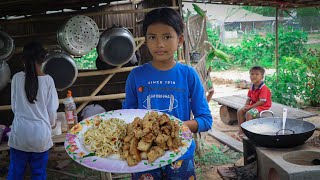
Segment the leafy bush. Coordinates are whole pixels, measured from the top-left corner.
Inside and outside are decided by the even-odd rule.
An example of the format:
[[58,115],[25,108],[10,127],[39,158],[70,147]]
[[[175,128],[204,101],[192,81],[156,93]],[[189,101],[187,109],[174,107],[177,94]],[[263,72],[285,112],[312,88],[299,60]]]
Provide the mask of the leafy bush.
[[301,59],[297,58],[287,57],[282,58],[283,62],[279,67],[278,80],[276,73],[270,76],[266,76],[266,84],[270,89],[272,93],[272,101],[287,105],[294,107],[298,107],[299,105],[297,99],[304,99],[306,90],[306,84],[308,83],[307,74],[307,66],[303,63]]
[[[228,47],[224,45],[219,42],[219,31],[214,31],[211,29],[207,29],[209,42],[215,47],[225,52],[226,53],[234,56],[234,60],[233,64],[239,66],[248,68],[254,65],[260,65],[266,68],[274,67],[275,57],[275,51],[274,53],[275,45],[275,34],[270,33],[264,36],[259,34],[249,34],[245,35],[240,45],[235,47]],[[279,29],[279,55],[281,56],[294,57],[301,58],[306,51],[304,44],[308,39],[307,33],[299,30],[294,30],[291,28],[283,28],[283,27]]]
[[320,106],[320,52],[316,50],[312,50],[310,49],[308,53],[302,58],[303,63],[307,66],[307,72],[308,70],[307,77],[307,84],[305,92],[305,95],[303,99],[309,102],[311,106]]

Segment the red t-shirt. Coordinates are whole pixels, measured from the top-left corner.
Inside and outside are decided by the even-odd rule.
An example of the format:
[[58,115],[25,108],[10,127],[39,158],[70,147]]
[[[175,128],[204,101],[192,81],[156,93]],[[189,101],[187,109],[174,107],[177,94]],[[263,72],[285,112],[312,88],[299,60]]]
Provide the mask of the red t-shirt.
[[249,89],[248,94],[248,98],[252,101],[250,101],[249,105],[253,105],[254,104],[260,100],[265,102],[263,105],[255,107],[259,112],[263,111],[264,110],[268,110],[271,106],[272,103],[271,98],[271,93],[268,87],[262,82],[258,88],[256,89],[254,89],[254,85]]

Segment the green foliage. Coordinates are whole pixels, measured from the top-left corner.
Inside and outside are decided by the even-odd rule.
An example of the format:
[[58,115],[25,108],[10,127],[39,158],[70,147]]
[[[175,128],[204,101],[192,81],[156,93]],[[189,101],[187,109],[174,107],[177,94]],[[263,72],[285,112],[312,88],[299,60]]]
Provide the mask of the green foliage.
[[[307,33],[300,30],[295,30],[295,31],[291,28],[280,28],[279,31],[279,52],[280,56],[295,57],[301,58],[303,54],[307,53],[306,52],[304,45],[308,40],[308,36]],[[275,42],[275,36],[269,34],[269,41],[274,42]]]
[[245,36],[240,46],[230,48],[231,54],[235,57],[234,62],[239,65],[242,66],[249,67],[253,65],[260,64],[264,64],[264,67],[269,67],[273,64],[272,63],[274,55],[272,47],[273,47],[273,43],[266,37],[264,37],[260,35],[253,35],[249,36]]
[[310,30],[311,28],[315,29],[315,28],[319,29],[320,27],[319,20],[320,16],[320,12],[319,8],[314,7],[310,7],[308,8],[298,8],[296,9],[297,17],[296,21],[298,21],[301,26],[306,30]]
[[96,59],[98,56],[96,49],[93,50],[89,53],[85,55],[80,58],[74,58],[75,61],[77,65],[78,69],[96,69],[96,65],[95,64]]
[[221,147],[219,148],[214,145],[210,145],[212,146],[207,146],[208,150],[202,157],[195,156],[195,160],[196,164],[207,165],[221,165],[230,163],[234,163],[237,160],[242,157],[242,153],[234,152],[236,151],[229,150],[225,152],[222,152],[223,147]]
[[[275,58],[275,51],[274,53],[275,45],[275,34],[268,34],[264,36],[257,34],[252,34],[250,35],[246,35],[241,43],[241,45],[239,46],[227,48],[225,52],[234,56],[234,63],[243,67],[249,67],[253,65],[260,65],[266,68],[273,67]],[[307,34],[305,32],[298,30],[293,31],[291,28],[279,28],[279,56],[296,57],[301,58],[306,51],[304,47],[303,43],[307,42],[308,38]]]
[[[225,52],[228,52],[228,48],[219,42],[220,41],[219,36],[220,31],[221,30],[217,29],[208,28],[207,31],[208,36],[208,40],[213,47],[214,47],[213,51],[209,52],[206,61],[206,68],[208,69],[209,66],[211,66],[211,69],[214,70],[225,70],[230,69],[231,65],[231,56]],[[218,48],[220,49],[215,49]]]
[[270,89],[272,93],[272,100],[276,102],[294,107],[298,107],[299,105],[297,99],[302,99],[305,95],[306,89],[306,85],[308,81],[307,76],[307,67],[300,58],[285,57],[281,60],[283,61],[279,67],[278,82],[277,81],[277,76],[278,75],[274,74],[270,76],[266,76],[266,81],[265,79],[267,85]]
[[204,18],[206,15],[205,11],[202,10],[198,5],[194,4],[192,4],[192,5],[194,9],[197,13],[199,15]]
[[307,66],[307,72],[308,70],[307,77],[307,85],[305,91],[305,96],[303,96],[303,99],[309,102],[310,102],[311,106],[320,106],[320,51],[310,49],[308,53],[302,58],[303,63]]
[[219,42],[220,30],[218,29],[214,29],[214,30],[210,27],[211,28],[207,28],[208,40],[211,44],[215,47],[219,46]]

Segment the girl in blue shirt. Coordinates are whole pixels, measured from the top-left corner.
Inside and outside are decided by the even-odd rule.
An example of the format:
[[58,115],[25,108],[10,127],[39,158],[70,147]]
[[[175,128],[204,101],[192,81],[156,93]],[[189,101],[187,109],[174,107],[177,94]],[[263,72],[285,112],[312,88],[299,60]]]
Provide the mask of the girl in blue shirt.
[[[176,11],[170,8],[158,8],[146,14],[143,25],[143,32],[145,36],[146,44],[152,56],[152,61],[134,69],[130,73],[126,82],[126,98],[123,104],[123,109],[145,109],[158,111],[173,115],[184,122],[189,128],[194,133],[207,131],[211,129],[212,123],[212,118],[210,110],[207,103],[204,90],[200,80],[195,70],[191,67],[175,61],[174,54],[177,50],[179,45],[182,45],[184,39],[183,34],[184,24],[181,15]],[[133,179],[142,179],[146,178],[161,179],[196,179],[195,173],[194,160],[195,143],[193,141],[188,151],[177,161],[171,164],[161,168],[146,172],[132,174]],[[192,120],[190,114],[192,112],[194,117]]]

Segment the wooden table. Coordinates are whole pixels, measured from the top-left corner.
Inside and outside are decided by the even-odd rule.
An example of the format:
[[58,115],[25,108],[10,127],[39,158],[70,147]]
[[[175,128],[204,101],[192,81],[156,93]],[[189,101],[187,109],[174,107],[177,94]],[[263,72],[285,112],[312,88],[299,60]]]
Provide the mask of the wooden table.
[[[228,96],[217,98],[213,98],[213,100],[217,102],[221,105],[220,110],[220,117],[222,121],[226,124],[232,124],[236,122],[237,122],[237,110],[243,107],[246,101],[247,97],[245,96],[238,95],[234,95],[232,96]],[[281,104],[273,102],[272,101],[272,107],[268,110],[270,110],[274,113],[275,117],[282,117],[283,108],[287,108],[287,112],[288,112],[287,118],[298,119],[308,118],[310,117],[317,116],[318,114],[302,110],[303,109],[294,108]]]

